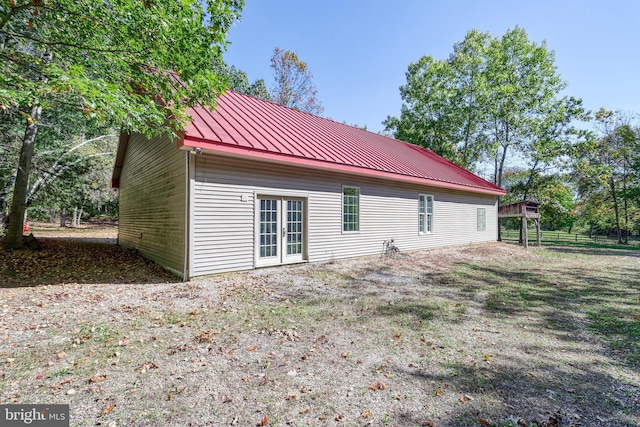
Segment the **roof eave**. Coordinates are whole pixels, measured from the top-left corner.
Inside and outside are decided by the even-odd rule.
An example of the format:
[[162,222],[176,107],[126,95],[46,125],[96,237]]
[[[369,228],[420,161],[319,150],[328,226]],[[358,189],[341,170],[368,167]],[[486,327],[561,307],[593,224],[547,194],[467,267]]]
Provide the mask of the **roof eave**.
[[282,154],[234,146],[228,144],[186,136],[177,140],[178,149],[187,150],[198,148],[205,152],[216,154],[221,154],[256,159],[284,164],[291,164],[308,168],[335,171],[349,174],[386,179],[396,181],[430,186],[434,187],[498,196],[503,196],[507,193],[502,189],[497,189],[459,184],[454,182],[444,181],[394,173],[337,163]]
[[120,177],[130,136],[130,133],[126,132],[121,132],[120,134],[117,151],[111,182],[112,188],[116,188],[116,189],[120,187]]

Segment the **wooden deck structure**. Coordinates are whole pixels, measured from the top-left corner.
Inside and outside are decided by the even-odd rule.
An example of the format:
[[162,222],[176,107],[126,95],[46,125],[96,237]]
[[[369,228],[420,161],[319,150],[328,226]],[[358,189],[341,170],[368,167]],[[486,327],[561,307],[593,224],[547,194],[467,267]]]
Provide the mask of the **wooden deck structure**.
[[536,228],[536,238],[537,246],[541,246],[540,219],[539,207],[540,203],[533,201],[525,200],[520,202],[507,205],[499,206],[498,211],[498,218],[515,217],[519,217],[522,219],[523,241],[524,248],[528,248],[528,220],[533,218]]

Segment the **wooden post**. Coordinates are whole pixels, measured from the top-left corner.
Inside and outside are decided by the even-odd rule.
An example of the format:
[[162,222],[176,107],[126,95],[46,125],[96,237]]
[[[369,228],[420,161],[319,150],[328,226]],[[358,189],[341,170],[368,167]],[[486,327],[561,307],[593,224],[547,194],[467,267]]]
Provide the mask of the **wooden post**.
[[528,238],[527,221],[526,212],[522,217],[523,240],[523,244],[525,249],[528,249]]
[[540,224],[540,220],[541,219],[537,218],[535,220],[536,229],[537,245],[539,248],[541,245],[541,237]]

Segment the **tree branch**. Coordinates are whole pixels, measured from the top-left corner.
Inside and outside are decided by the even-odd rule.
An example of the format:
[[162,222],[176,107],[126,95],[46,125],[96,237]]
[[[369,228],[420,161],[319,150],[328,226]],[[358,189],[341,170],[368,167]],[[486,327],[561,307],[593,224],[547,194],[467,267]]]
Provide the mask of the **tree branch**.
[[32,3],[30,2],[19,6],[11,7],[10,11],[1,19],[0,20],[0,31],[2,31],[2,28],[6,25],[13,15],[14,15],[23,10],[25,10],[30,8],[37,7]]
[[43,175],[36,180],[29,191],[29,199],[33,199],[38,190],[47,183],[47,178],[52,177],[49,181],[58,177],[63,171],[76,164],[84,160],[89,158],[112,153],[101,153],[94,155],[85,156],[75,162],[66,164],[62,168],[58,168],[58,166],[64,157],[65,157],[74,151],[89,143],[97,141],[106,138],[116,136],[113,134],[106,135],[103,135],[87,140],[81,142],[59,156],[48,170],[43,172]]

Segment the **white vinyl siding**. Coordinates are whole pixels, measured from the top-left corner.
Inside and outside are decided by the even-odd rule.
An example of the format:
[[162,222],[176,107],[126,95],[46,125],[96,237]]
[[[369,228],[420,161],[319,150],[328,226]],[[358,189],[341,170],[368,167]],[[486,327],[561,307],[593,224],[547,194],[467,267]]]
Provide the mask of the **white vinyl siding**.
[[419,234],[431,234],[433,231],[433,196],[431,195],[419,194]]
[[187,198],[186,185],[187,179],[186,152],[177,150],[174,142],[163,136],[149,140],[139,135],[135,134],[130,136],[125,159],[120,177],[119,210],[118,243],[125,247],[137,249],[143,256],[156,262],[180,277],[185,276],[185,232],[186,222],[185,218]]
[[343,232],[358,232],[360,228],[359,220],[360,214],[359,212],[360,208],[359,195],[360,197],[360,189],[357,187],[352,187],[344,186],[342,193],[342,205],[343,219],[342,228]]
[[478,208],[477,211],[477,229],[478,231],[482,231],[486,230],[486,208]]
[[[441,246],[490,241],[497,240],[497,197],[417,185],[393,182],[272,163],[260,162],[219,156],[196,155],[193,184],[193,205],[192,276],[255,268],[258,248],[256,228],[256,197],[290,197],[304,200],[304,259],[313,262],[381,253],[383,242],[392,238],[401,252]],[[352,182],[359,188],[359,233],[347,233],[343,232],[343,185]],[[420,193],[433,195],[432,210],[433,218],[437,218],[437,232],[425,239],[416,233],[415,222]],[[486,207],[487,229],[481,232],[476,231],[477,207]]]

